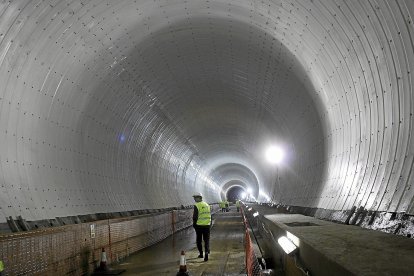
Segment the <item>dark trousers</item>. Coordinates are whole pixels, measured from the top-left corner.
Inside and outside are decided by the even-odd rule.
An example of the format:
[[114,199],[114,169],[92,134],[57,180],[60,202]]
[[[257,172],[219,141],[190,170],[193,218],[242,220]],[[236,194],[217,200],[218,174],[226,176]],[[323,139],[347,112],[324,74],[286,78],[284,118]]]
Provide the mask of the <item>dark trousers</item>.
[[202,242],[203,239],[204,241],[205,252],[209,254],[210,250],[209,242],[210,240],[210,226],[207,227],[195,226],[196,236],[196,242],[198,251],[199,251],[201,255],[203,251]]

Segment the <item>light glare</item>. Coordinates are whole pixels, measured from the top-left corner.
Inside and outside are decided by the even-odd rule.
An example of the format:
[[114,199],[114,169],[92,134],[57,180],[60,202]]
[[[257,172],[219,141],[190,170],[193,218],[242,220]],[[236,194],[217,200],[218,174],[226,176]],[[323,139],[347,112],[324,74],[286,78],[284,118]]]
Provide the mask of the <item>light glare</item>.
[[289,240],[291,241],[298,247],[300,246],[300,242],[299,238],[294,235],[291,233],[287,231],[286,235]]
[[261,191],[260,190],[259,195],[265,197],[266,200],[269,201],[270,201],[271,198],[265,193]]
[[297,247],[285,236],[283,236],[279,238],[278,241],[279,244],[285,252],[287,254],[289,254],[296,250]]
[[278,164],[283,160],[284,156],[285,155],[283,150],[280,147],[272,146],[268,148],[266,152],[266,158],[270,163],[274,164]]

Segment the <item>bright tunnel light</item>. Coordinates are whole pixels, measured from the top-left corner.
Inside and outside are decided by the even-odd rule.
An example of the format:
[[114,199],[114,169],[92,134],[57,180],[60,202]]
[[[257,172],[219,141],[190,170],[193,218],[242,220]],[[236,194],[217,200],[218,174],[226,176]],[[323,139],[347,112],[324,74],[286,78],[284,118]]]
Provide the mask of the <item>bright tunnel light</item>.
[[259,195],[263,197],[268,201],[272,200],[271,199],[267,194],[261,191],[260,190]]
[[279,164],[283,159],[285,155],[284,151],[279,147],[275,146],[272,146],[268,148],[266,152],[266,158],[270,163],[275,164]]
[[278,241],[279,244],[285,252],[286,254],[290,254],[294,252],[297,248],[286,236],[283,236],[279,238]]
[[286,235],[288,239],[294,243],[294,246],[295,244],[298,248],[300,246],[300,242],[299,238],[294,235],[291,233],[287,231]]
[[253,215],[253,217],[257,217],[259,214],[259,212],[255,212]]
[[240,195],[241,199],[245,199],[246,197],[246,193],[244,192],[243,191]]

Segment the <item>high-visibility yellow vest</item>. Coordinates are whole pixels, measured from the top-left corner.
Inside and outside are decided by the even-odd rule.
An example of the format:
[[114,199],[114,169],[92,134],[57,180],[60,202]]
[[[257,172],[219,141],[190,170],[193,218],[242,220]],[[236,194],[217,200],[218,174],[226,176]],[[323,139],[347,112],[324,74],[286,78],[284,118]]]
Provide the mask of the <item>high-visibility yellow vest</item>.
[[1,273],[4,269],[4,265],[3,261],[0,260],[0,271]]
[[225,203],[226,202],[222,201],[220,203],[220,208],[225,208]]
[[236,207],[240,207],[240,201],[236,201]]
[[203,202],[198,202],[194,204],[197,207],[198,211],[198,219],[196,223],[198,225],[202,226],[206,226],[211,224],[211,218],[210,207],[207,203]]

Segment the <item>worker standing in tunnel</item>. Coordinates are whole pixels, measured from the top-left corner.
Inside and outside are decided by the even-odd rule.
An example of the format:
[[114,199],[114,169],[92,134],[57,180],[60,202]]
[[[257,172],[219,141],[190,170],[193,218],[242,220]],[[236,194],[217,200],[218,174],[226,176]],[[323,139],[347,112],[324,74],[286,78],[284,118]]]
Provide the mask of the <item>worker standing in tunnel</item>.
[[[200,193],[196,193],[193,197],[196,203],[195,202],[193,217],[193,226],[196,232],[196,240],[197,248],[199,252],[199,259],[204,257],[204,261],[208,261],[208,256],[210,252],[209,240],[210,240],[211,216],[210,206],[202,200],[202,196]],[[204,247],[205,251],[203,256],[202,240],[204,240]]]
[[225,201],[223,200],[219,202],[221,203],[219,205],[221,209],[221,212],[225,212]]
[[236,205],[235,203],[237,210],[238,213],[240,210],[240,200],[236,200]]

